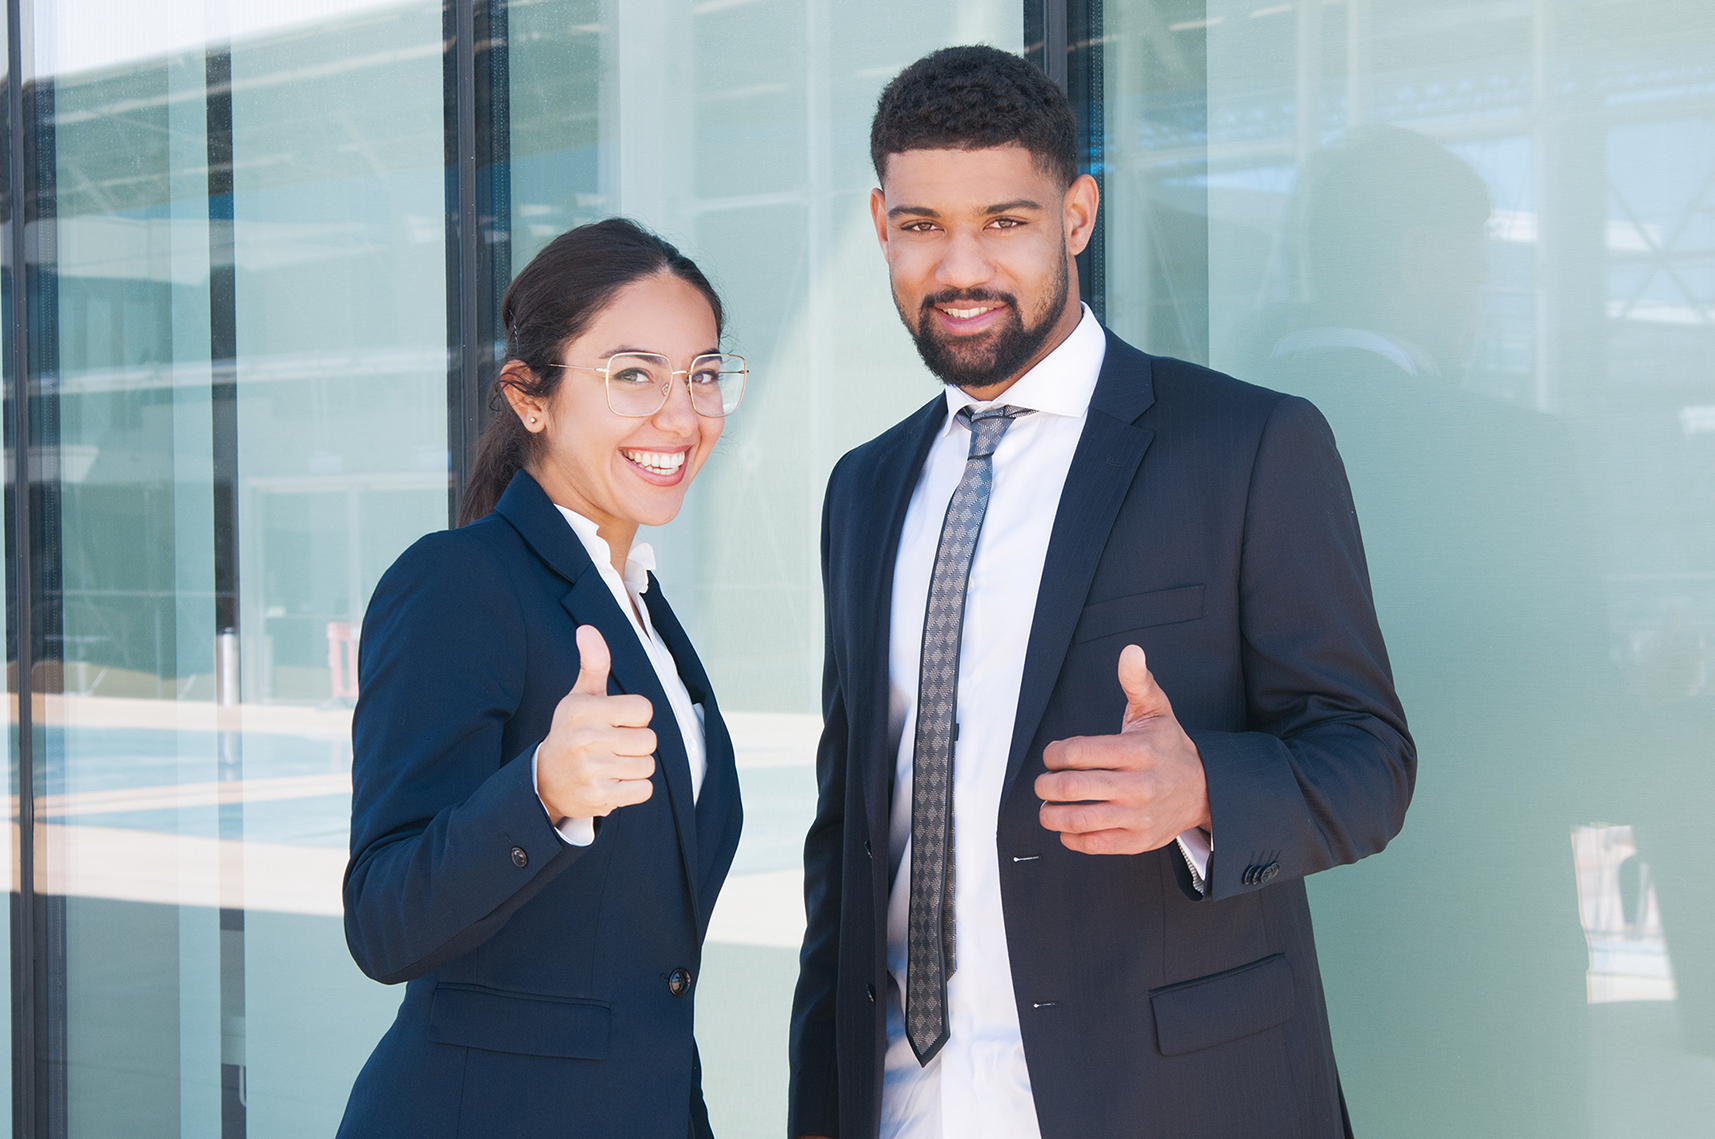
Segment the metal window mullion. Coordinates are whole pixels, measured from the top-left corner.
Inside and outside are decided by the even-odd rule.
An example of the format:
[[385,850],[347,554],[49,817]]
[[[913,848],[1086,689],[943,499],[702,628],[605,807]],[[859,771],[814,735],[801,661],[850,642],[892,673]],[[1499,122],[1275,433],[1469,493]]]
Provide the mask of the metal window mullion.
[[17,872],[17,888],[11,899],[11,947],[13,1134],[23,1138],[37,1135],[36,1092],[39,1082],[36,1060],[35,891],[35,818],[32,676],[34,668],[31,541],[28,314],[24,195],[20,192],[25,172],[23,95],[22,0],[7,0],[7,131],[6,178],[8,273],[11,286],[9,365],[11,382],[8,393],[13,426],[12,470],[14,595],[10,599],[15,634],[17,722],[17,845],[12,852]]

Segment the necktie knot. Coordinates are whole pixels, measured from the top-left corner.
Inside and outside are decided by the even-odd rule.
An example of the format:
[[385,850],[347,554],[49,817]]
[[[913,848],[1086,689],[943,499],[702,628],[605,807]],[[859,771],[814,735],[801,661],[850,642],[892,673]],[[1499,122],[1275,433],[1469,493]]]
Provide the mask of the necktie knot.
[[966,424],[971,433],[971,440],[968,458],[991,457],[1014,419],[1031,413],[1031,409],[1001,405],[980,410],[968,405],[957,412],[959,419]]

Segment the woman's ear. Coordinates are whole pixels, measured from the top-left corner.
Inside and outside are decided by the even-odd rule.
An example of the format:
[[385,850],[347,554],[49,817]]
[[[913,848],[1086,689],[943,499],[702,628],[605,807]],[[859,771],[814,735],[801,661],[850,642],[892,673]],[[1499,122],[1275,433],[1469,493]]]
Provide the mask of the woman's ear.
[[536,382],[528,367],[518,360],[511,360],[503,367],[499,380],[500,385],[508,404],[517,415],[528,432],[537,433],[546,429],[547,419],[544,401],[526,390]]

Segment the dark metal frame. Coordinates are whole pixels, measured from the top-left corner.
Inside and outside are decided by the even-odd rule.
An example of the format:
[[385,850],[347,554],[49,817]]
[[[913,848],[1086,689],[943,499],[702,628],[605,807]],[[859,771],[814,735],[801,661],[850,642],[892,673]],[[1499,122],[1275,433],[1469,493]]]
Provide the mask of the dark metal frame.
[[448,372],[449,524],[456,524],[460,500],[475,464],[480,434],[492,418],[489,393],[504,354],[500,301],[511,275],[507,0],[447,0],[442,11],[447,47],[443,62],[447,186],[446,207]]
[[[1081,172],[1094,176],[1099,188],[1104,189],[1104,154],[1102,0],[1025,0],[1023,12],[1025,55],[1067,93],[1078,122]],[[1105,224],[1099,211],[1091,242],[1077,258],[1081,293],[1099,320],[1105,320]]]

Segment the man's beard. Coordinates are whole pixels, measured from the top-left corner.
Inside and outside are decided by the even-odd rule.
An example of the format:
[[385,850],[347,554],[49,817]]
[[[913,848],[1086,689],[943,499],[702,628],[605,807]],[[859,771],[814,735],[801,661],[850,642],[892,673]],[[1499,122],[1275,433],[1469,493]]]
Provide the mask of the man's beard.
[[[926,298],[920,307],[918,324],[911,334],[922,359],[929,370],[947,385],[980,390],[1013,378],[1044,345],[1065,308],[1069,293],[1069,275],[1062,255],[1054,294],[1039,322],[1031,328],[1025,325],[1015,295],[987,290],[949,290]],[[1009,308],[1007,320],[989,336],[971,339],[981,343],[967,343],[964,338],[938,336],[934,316],[935,306],[958,301],[999,301]]]

